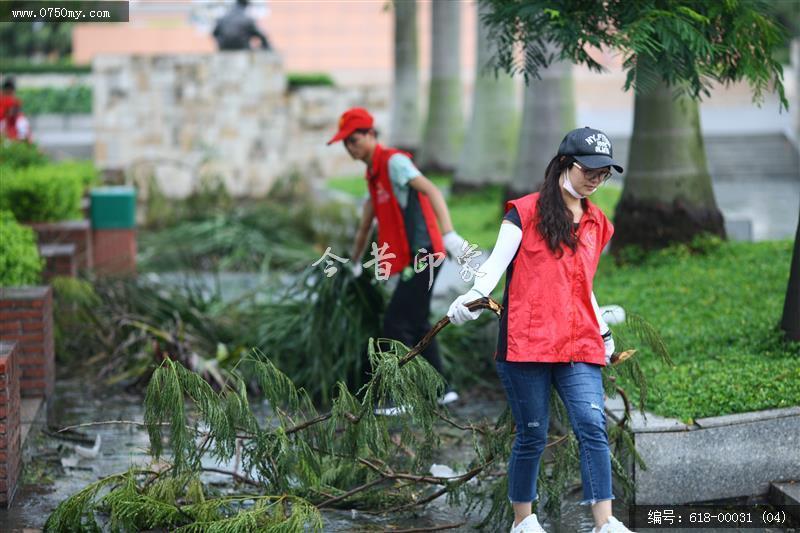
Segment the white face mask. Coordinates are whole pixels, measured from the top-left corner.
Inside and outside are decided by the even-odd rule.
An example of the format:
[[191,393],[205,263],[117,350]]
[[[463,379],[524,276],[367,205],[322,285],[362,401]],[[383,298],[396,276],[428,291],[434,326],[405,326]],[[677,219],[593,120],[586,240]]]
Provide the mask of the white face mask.
[[568,169],[565,169],[563,173],[563,186],[566,191],[572,196],[577,199],[582,199],[586,197],[579,194],[574,188],[569,179],[569,174]]

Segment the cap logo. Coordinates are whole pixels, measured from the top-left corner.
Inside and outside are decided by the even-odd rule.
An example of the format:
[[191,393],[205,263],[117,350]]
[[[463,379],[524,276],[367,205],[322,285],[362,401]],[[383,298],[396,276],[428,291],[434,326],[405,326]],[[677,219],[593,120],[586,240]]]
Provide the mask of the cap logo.
[[600,133],[596,133],[589,136],[585,138],[585,142],[591,146],[594,145],[595,152],[602,153],[610,156],[611,150],[611,144],[608,138],[604,134]]
[[341,129],[345,121],[345,117],[344,115],[340,117],[338,124],[338,128]]

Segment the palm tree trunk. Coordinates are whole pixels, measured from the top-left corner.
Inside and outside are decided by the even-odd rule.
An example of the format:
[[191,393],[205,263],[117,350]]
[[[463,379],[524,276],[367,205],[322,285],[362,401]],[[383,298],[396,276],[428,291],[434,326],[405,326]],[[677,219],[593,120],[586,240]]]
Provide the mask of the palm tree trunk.
[[647,92],[638,90],[635,96],[634,123],[628,164],[622,197],[615,211],[615,234],[611,249],[618,251],[627,245],[637,245],[645,249],[664,247],[670,243],[691,241],[694,236],[705,232],[725,237],[723,217],[717,206],[707,165],[700,123],[699,104],[688,97],[673,98],[673,91],[662,82]]
[[453,180],[453,191],[478,188],[485,185],[495,183],[507,183],[510,178],[513,164],[513,155],[518,125],[516,118],[514,91],[514,80],[502,71],[496,77],[491,67],[490,62],[495,53],[495,45],[490,41],[488,28],[482,21],[482,16],[491,9],[487,2],[479,2],[477,22],[478,30],[475,87],[470,123]]
[[525,90],[524,99],[522,124],[518,142],[516,161],[511,181],[506,189],[505,199],[518,198],[538,189],[543,181],[546,167],[554,155],[564,135],[575,127],[574,86],[572,76],[572,63],[559,60],[540,72],[541,79],[531,79]]
[[461,140],[463,123],[461,103],[462,86],[460,76],[460,20],[461,2],[457,0],[437,0],[432,3],[432,51],[431,74],[428,111],[423,142],[417,158],[418,167],[427,172],[450,172],[454,170],[458,154],[458,148]]
[[[798,220],[798,226],[795,238],[793,256],[791,264],[790,274],[784,306],[781,327],[786,333],[786,337],[791,340],[800,341],[800,214]],[[800,152],[800,38],[795,38],[792,42],[792,64],[794,68],[796,85],[795,86],[795,148]]]
[[391,131],[390,136],[393,146],[413,153],[418,148],[420,141],[419,78],[418,63],[417,6],[416,0],[395,0],[393,4],[394,10],[394,76],[391,118]]
[[793,256],[791,264],[790,274],[784,306],[781,324],[781,328],[785,331],[787,339],[795,341],[800,341],[800,216],[798,216],[798,225],[795,238]]

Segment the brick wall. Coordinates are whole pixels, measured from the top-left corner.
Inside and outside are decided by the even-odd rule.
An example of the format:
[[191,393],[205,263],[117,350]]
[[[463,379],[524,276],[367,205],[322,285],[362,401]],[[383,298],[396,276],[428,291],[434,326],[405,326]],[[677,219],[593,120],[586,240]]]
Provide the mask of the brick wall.
[[21,468],[20,403],[20,393],[18,355],[17,344],[0,341],[0,505],[9,506],[13,498]]
[[55,373],[53,327],[53,301],[51,286],[38,286],[36,287],[14,287],[0,288],[0,337],[7,342],[16,341],[20,370],[20,392],[22,397],[40,397],[51,398],[53,393]]
[[133,275],[136,271],[136,258],[137,246],[135,229],[97,229],[93,231],[94,268],[99,273],[110,275]]
[[93,259],[90,220],[77,220],[46,223],[39,223],[29,224],[36,232],[39,245],[50,244],[74,244],[76,248],[77,270],[88,270],[93,268]]
[[45,267],[42,273],[43,281],[47,282],[56,276],[64,276],[77,277],[78,265],[76,253],[76,248],[74,244],[45,244],[39,246],[40,256],[45,259]]

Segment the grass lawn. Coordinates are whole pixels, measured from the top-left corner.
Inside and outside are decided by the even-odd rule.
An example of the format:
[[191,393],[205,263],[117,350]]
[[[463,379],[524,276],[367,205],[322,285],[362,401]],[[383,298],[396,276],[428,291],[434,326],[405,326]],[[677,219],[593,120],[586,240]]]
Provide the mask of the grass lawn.
[[[595,278],[595,293],[600,304],[619,304],[628,311],[642,316],[657,329],[667,346],[675,366],[670,367],[660,362],[648,348],[642,346],[637,356],[647,379],[647,409],[657,414],[679,418],[687,422],[697,418],[749,411],[800,405],[800,344],[783,341],[778,325],[781,318],[792,253],[792,241],[774,241],[757,243],[727,242],[704,254],[690,254],[686,247],[678,247],[650,255],[643,265],[618,266],[606,255]],[[625,326],[616,326],[621,338],[625,332]]]
[[[787,284],[792,251],[791,240],[755,243],[728,242],[707,246],[702,253],[693,252],[683,245],[649,255],[641,264],[617,266],[610,256],[604,256],[595,279],[595,293],[601,305],[618,304],[652,323],[663,339],[676,366],[670,367],[660,362],[648,347],[636,345],[637,357],[647,379],[647,409],[657,414],[679,418],[687,422],[697,418],[795,405],[800,405],[800,343],[785,343],[777,326],[780,321]],[[485,249],[493,248],[502,215],[502,188],[490,187],[484,191],[447,197],[455,229],[465,238]],[[591,199],[611,218],[622,190],[609,183],[594,194]],[[329,180],[330,187],[360,196],[366,195],[366,185],[362,176]],[[433,176],[434,182],[446,192],[450,184],[447,176]],[[623,325],[615,327],[619,340],[632,338]],[[501,300],[504,283],[502,279],[492,294]],[[619,378],[626,391],[634,391],[625,375]],[[633,392],[631,400],[639,399]]]

